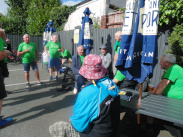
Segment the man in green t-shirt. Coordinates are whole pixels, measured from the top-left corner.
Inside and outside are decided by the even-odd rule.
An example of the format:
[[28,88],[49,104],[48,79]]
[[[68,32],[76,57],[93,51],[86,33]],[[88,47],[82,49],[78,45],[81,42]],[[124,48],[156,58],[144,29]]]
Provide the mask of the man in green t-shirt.
[[76,94],[81,91],[81,87],[85,84],[84,83],[86,80],[84,77],[79,74],[79,71],[82,65],[83,65],[83,61],[85,56],[84,55],[84,47],[81,45],[80,44],[77,48],[77,52],[76,54],[72,56],[72,70],[74,74],[76,79],[76,83],[75,87],[73,91],[74,94]]
[[120,47],[121,39],[122,32],[121,31],[117,31],[115,34],[116,43],[115,44],[114,48],[115,52],[114,59],[113,68],[113,72],[114,76],[115,76],[113,80],[115,84],[117,84],[122,81],[126,78],[120,71],[116,69],[115,65],[117,60]]
[[61,53],[60,53],[62,60],[62,65],[64,61],[72,58],[72,56],[70,52],[62,47],[61,48]]
[[115,34],[116,43],[115,44],[114,48],[115,52],[113,66],[113,73],[114,77],[117,71],[116,67],[115,66],[117,60],[120,47],[121,42],[121,38],[122,32],[121,31],[117,31]]
[[[0,113],[1,115],[2,105],[3,99],[7,96],[7,92],[6,94],[3,78],[2,71],[4,67],[4,59],[9,55],[9,51],[5,50],[4,52],[4,47],[3,43],[4,43],[3,39],[5,38],[5,32],[4,30],[0,28]],[[5,119],[0,119],[0,129],[5,127],[11,124],[12,122],[12,118],[7,118]]]
[[21,55],[22,57],[22,61],[24,68],[26,83],[27,81],[26,87],[30,87],[29,79],[29,75],[30,67],[30,65],[35,73],[35,76],[37,80],[37,85],[41,85],[42,83],[40,81],[38,68],[37,63],[38,55],[39,55],[37,47],[34,43],[30,42],[30,36],[27,34],[26,33],[23,37],[23,42],[19,45],[17,54],[18,56]]
[[113,81],[117,86],[118,84],[120,88],[128,88],[135,89],[135,88],[137,84],[138,83],[133,80],[129,80],[120,72],[122,71],[117,70],[115,66],[116,62],[118,58],[118,54],[120,49],[121,39],[122,33],[121,31],[117,31],[115,34],[116,43],[115,44],[114,48],[115,52],[114,59],[113,68],[113,72],[114,76]]
[[[55,79],[58,80],[58,71],[61,65],[59,52],[61,52],[61,45],[58,41],[57,43],[58,37],[57,35],[53,35],[53,41],[48,42],[44,48],[45,51],[49,57],[48,67],[49,69],[49,76],[50,74],[49,81],[53,80],[52,79],[52,75],[53,69],[55,66]],[[48,52],[49,49],[49,54]]]
[[162,70],[163,68],[166,72],[163,77],[163,79],[159,84],[156,89],[155,88],[154,94],[158,94],[160,95],[164,94],[165,96],[179,99],[183,99],[183,68],[175,63],[176,63],[176,59],[174,55],[172,54],[165,54],[167,55],[163,55],[160,61],[160,65]]

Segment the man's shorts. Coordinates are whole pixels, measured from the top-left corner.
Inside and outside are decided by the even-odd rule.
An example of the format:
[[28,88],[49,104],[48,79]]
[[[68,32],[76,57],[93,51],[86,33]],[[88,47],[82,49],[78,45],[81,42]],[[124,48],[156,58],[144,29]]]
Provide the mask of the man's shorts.
[[2,74],[2,70],[0,68],[0,99],[2,99],[6,97],[8,95],[6,93],[4,84]]
[[33,62],[29,63],[23,63],[24,68],[24,72],[29,72],[30,70],[30,66],[31,66],[33,71],[38,71],[38,67],[36,62]]
[[4,68],[3,66],[2,74],[3,78],[8,77],[9,77],[9,73],[7,65],[7,63],[4,63]]
[[61,64],[60,58],[52,58],[50,57],[49,59],[48,68],[54,68],[55,67],[56,68],[60,68]]

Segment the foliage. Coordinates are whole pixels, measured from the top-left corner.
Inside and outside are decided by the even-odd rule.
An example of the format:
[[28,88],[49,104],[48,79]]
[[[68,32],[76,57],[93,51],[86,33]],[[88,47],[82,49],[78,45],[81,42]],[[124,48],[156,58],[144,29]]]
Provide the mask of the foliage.
[[120,8],[119,11],[123,12],[124,14],[125,12],[126,8]]
[[177,25],[174,27],[172,32],[169,38],[168,37],[168,41],[170,48],[170,49],[166,52],[171,53],[175,55],[177,60],[177,64],[181,65],[183,68],[183,22],[181,25]]
[[7,16],[3,19],[2,18],[2,23],[3,27],[6,31],[6,33],[22,34],[29,33],[30,35],[41,34],[44,30],[45,26],[49,20],[49,13],[52,8],[60,6],[61,4],[60,0],[5,0],[5,1],[10,8],[9,8]]
[[93,23],[93,27],[96,28],[100,28],[100,17],[95,17],[95,13],[92,18]]
[[62,31],[64,28],[65,23],[66,23],[69,16],[69,15],[77,8],[73,6],[69,6],[63,5],[65,6],[54,7],[50,12],[49,17],[54,23],[54,27],[55,27],[57,31]]
[[[5,21],[9,21],[6,25],[8,28],[9,29],[5,28],[5,26],[2,26],[6,29],[6,33],[8,31],[7,30],[11,31],[7,33],[16,33],[19,34],[26,33],[26,20],[25,20],[27,16],[28,15],[26,11],[27,11],[28,6],[31,1],[32,0],[5,0],[6,4],[10,7],[8,11],[8,16],[6,17],[10,18]],[[14,26],[12,26],[12,23],[15,23],[16,25],[15,27],[18,29],[13,30]],[[11,22],[12,21],[14,22]]]
[[16,17],[12,18],[9,18],[5,16],[2,16],[1,20],[2,22],[3,29],[7,30],[6,31],[6,33],[19,34],[23,33],[22,32],[22,27],[19,23],[19,21]]
[[183,22],[183,0],[160,0],[160,4],[159,25],[167,28],[173,28],[176,24],[180,24],[179,25]]
[[27,32],[31,35],[42,35],[43,32],[45,27],[48,22],[50,18],[49,17],[50,10],[52,10],[52,8],[60,6],[60,5],[59,1],[55,2],[55,0],[39,0],[39,3],[38,0],[32,0],[28,7],[27,11],[28,15],[26,19],[27,27],[26,26]]

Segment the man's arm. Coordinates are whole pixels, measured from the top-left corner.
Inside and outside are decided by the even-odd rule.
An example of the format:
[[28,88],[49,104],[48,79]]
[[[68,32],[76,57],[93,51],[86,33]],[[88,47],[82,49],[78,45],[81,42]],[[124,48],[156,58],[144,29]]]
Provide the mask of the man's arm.
[[7,38],[6,41],[8,48],[7,46],[7,51],[8,49],[11,53],[11,46],[10,39]]
[[4,52],[0,50],[0,60],[4,60],[9,54],[9,52],[5,50]]
[[[77,62],[75,56],[75,54],[72,58],[72,70],[74,74],[75,75],[79,74],[79,70],[80,69],[76,68],[76,64]],[[77,55],[76,54],[76,56],[77,56]]]
[[107,63],[104,67],[107,69],[108,69],[111,63],[111,54],[109,53],[108,52],[106,58],[107,56]]
[[30,49],[26,49],[25,51],[18,51],[17,54],[18,56],[26,53],[30,51]]
[[48,52],[48,46],[47,48],[45,44],[44,49],[44,50],[49,57],[50,55]]
[[165,88],[170,82],[171,81],[167,79],[163,79],[158,85],[154,92],[154,94],[161,95],[163,94],[163,91]]
[[61,49],[58,49],[58,52],[61,52]]
[[36,52],[36,55],[35,62],[37,62],[39,55],[39,54],[38,50],[34,51]]
[[61,45],[58,41],[59,45],[58,43],[59,47],[58,52],[61,52]]
[[116,62],[118,57],[118,53],[114,55],[114,62]]

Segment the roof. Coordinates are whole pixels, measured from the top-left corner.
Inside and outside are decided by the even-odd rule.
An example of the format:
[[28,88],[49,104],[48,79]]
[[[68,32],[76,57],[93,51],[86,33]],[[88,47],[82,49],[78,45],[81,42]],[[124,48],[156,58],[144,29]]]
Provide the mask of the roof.
[[76,7],[84,4],[93,0],[84,0],[84,1],[79,3],[73,6],[77,6]]
[[[126,6],[126,0],[110,0],[110,4],[115,6],[118,7],[120,7],[125,8]],[[121,6],[119,6],[119,5],[120,5]]]
[[[126,6],[126,0],[110,0],[110,4],[116,6],[116,7],[121,7],[125,8]],[[89,2],[94,0],[86,0],[84,1],[79,3],[75,5],[77,7],[84,4]],[[119,6],[119,5],[120,5],[121,6]]]

